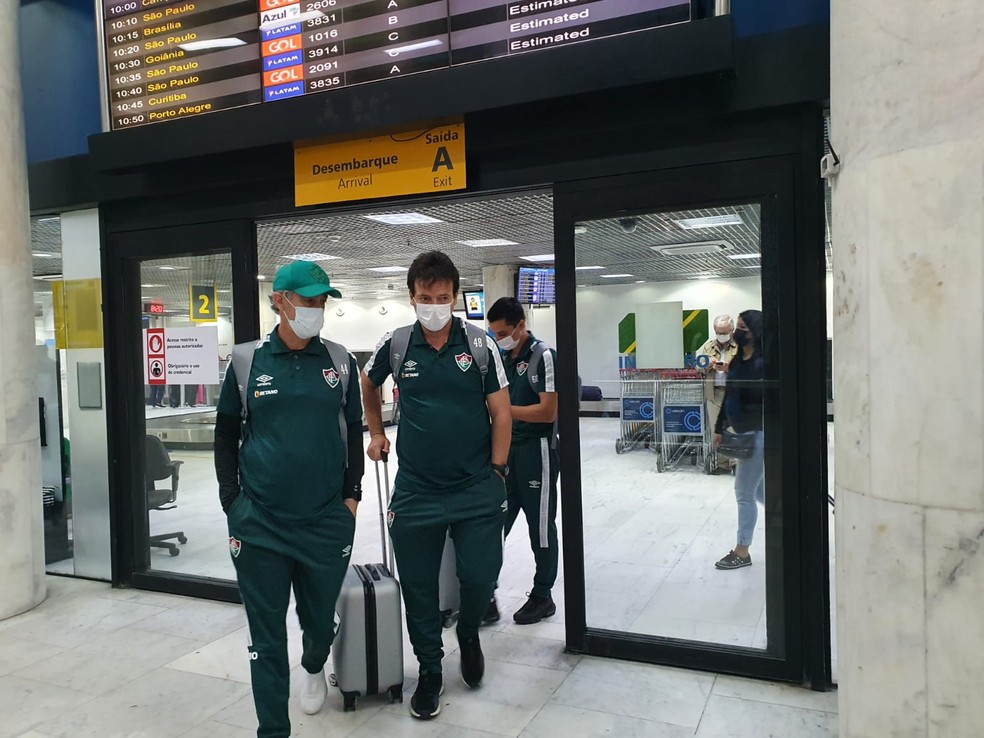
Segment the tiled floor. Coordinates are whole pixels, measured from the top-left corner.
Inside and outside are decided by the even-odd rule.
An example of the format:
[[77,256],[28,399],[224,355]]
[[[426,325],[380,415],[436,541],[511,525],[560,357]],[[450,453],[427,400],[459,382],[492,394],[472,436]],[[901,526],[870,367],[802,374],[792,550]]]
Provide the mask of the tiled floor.
[[[130,590],[114,590],[96,582],[48,577],[49,597],[38,609],[0,624],[0,738],[115,738],[245,738],[256,734],[250,694],[244,613],[240,607]],[[446,683],[442,714],[430,724],[410,718],[405,705],[388,705],[377,699],[366,700],[355,713],[342,713],[340,695],[332,689],[323,712],[310,718],[291,705],[294,736],[477,738],[481,736],[664,738],[767,738],[817,738],[837,735],[836,693],[819,694],[800,688],[673,669],[564,654],[560,621],[524,628],[505,621],[482,633],[488,668],[484,686],[470,691],[457,678],[456,644],[450,630],[447,634]],[[300,632],[289,618],[291,665],[297,675]],[[415,665],[408,649],[405,654],[408,692],[414,688]]]

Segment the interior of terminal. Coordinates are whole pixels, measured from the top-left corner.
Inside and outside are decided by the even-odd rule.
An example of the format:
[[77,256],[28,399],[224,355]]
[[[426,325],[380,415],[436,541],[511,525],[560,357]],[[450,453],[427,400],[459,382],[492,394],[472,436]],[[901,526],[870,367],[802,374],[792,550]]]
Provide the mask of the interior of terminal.
[[[775,312],[774,292],[762,283],[762,206],[754,201],[682,210],[655,210],[578,222],[574,230],[577,353],[576,370],[582,386],[576,438],[582,514],[584,603],[587,626],[601,630],[782,653],[785,630],[769,618],[782,618],[782,505],[777,503],[773,453],[782,445],[778,432],[766,423],[764,494],[748,548],[753,565],[731,571],[714,567],[736,541],[735,462],[715,450],[713,442],[723,374],[711,365],[706,349],[746,311]],[[417,253],[434,248],[448,252],[462,274],[456,315],[486,329],[485,310],[498,295],[515,294],[524,303],[530,332],[553,346],[558,342],[553,197],[547,190],[488,198],[466,198],[401,207],[261,220],[256,223],[256,299],[261,336],[275,328],[277,318],[269,306],[274,271],[291,260],[319,262],[345,297],[329,301],[323,335],[348,346],[363,367],[383,334],[415,320],[406,285],[406,269]],[[218,501],[212,451],[216,405],[234,342],[233,260],[229,252],[139,260],[140,353],[144,384],[141,437],[143,485],[134,485],[130,501],[145,520],[134,543],[147,572],[231,583],[236,573],[223,545],[227,525]],[[71,412],[62,409],[63,397],[76,405],[65,376],[72,348],[66,349],[64,315],[50,286],[60,275],[60,220],[46,217],[33,222],[39,390],[45,422],[45,517],[48,571],[73,573]],[[534,566],[525,537],[512,535],[498,595],[505,608],[522,604]],[[377,471],[368,465],[354,553],[356,561],[378,558]],[[384,417],[394,435],[394,389],[390,381],[383,387]],[[544,626],[564,631],[563,570],[556,591],[559,613]],[[761,384],[766,398],[778,385],[767,377]],[[163,377],[155,367],[155,357],[167,353]]]

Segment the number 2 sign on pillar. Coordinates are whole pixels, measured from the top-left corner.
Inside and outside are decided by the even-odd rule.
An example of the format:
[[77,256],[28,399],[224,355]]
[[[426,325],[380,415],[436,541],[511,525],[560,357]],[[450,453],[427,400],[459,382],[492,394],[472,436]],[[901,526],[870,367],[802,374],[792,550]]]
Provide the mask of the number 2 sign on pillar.
[[204,286],[190,286],[190,319],[194,322],[213,322],[217,321],[217,308],[215,284]]

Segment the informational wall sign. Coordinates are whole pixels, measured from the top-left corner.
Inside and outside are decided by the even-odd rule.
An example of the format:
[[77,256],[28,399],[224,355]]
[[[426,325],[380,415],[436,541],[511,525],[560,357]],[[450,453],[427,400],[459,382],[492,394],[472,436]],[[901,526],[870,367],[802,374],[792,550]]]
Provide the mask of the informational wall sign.
[[219,366],[218,329],[214,325],[193,328],[148,329],[144,331],[144,348],[146,372],[145,383],[152,384],[219,385]]
[[258,103],[278,100],[504,56],[601,38],[691,20],[691,0],[363,0],[103,0],[104,36],[113,130]]
[[218,316],[217,311],[216,291],[214,285],[196,286],[192,285],[189,289],[190,319],[194,322],[215,322]]
[[101,286],[101,279],[83,279],[52,282],[56,348],[63,349],[103,348],[103,332]]
[[145,331],[146,376],[148,385],[163,385],[167,383],[166,368],[165,329],[149,329]]
[[465,130],[463,122],[421,130],[410,131],[358,140],[295,146],[295,203],[297,207],[315,204],[457,190],[466,188]]

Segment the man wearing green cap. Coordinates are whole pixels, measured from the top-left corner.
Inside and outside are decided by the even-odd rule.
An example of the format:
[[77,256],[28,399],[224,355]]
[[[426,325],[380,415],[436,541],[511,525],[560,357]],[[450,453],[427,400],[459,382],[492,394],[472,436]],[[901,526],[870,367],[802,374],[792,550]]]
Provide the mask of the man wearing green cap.
[[278,326],[263,340],[237,346],[225,378],[217,410],[215,437],[215,464],[221,504],[228,517],[229,545],[249,623],[252,685],[260,738],[289,737],[288,699],[290,682],[285,620],[292,586],[303,637],[301,708],[310,715],[320,710],[327,693],[324,668],[336,631],[333,614],[351,552],[364,467],[361,399],[355,359],[342,346],[320,338],[327,296],[342,297],[320,266],[297,260],[277,270],[270,307],[281,316]]

